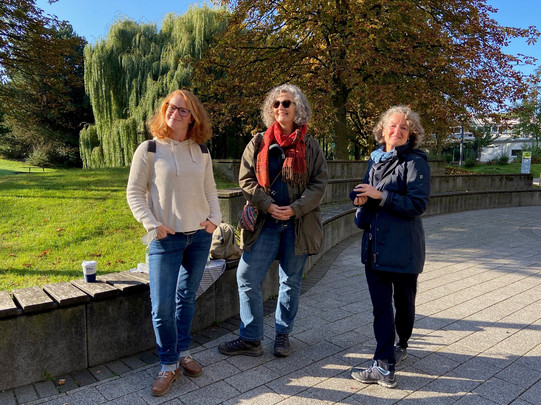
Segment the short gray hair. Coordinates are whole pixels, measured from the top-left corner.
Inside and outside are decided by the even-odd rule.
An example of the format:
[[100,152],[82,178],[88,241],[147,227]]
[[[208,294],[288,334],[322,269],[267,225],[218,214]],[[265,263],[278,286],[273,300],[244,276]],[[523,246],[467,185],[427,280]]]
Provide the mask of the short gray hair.
[[424,129],[421,124],[420,115],[411,110],[410,106],[400,105],[392,107],[382,114],[380,119],[373,131],[376,141],[380,144],[384,143],[383,129],[392,114],[398,113],[403,114],[408,125],[410,133],[409,138],[413,148],[419,148],[425,135]]
[[294,123],[300,126],[308,124],[311,117],[311,107],[305,95],[297,86],[289,84],[285,84],[278,86],[269,91],[261,109],[261,113],[264,124],[268,127],[272,125],[275,121],[273,104],[278,96],[283,93],[288,93],[292,95],[295,106],[295,112]]

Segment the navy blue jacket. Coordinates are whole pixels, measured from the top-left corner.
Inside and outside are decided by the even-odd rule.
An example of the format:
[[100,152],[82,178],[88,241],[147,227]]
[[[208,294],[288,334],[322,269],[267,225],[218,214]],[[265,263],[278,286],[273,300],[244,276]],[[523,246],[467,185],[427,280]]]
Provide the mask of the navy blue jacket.
[[[384,163],[374,163],[371,159],[363,183],[370,184],[382,192],[382,200],[376,200],[369,198],[367,202],[357,210],[356,219],[357,225],[365,230],[362,240],[362,261],[364,265],[370,262],[372,269],[376,270],[405,273],[422,273],[425,259],[425,239],[421,216],[426,209],[429,201],[430,187],[430,170],[425,153],[418,149],[413,149],[407,144],[397,148],[392,160]],[[384,180],[380,183],[375,175],[378,169],[385,167]],[[353,201],[356,193],[352,192],[350,196]]]

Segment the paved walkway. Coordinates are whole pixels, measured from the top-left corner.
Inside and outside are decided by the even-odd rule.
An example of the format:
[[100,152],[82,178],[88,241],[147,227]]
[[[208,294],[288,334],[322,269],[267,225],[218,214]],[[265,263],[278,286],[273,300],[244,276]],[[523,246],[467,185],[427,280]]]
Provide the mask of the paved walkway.
[[234,332],[217,333],[214,339],[207,338],[193,350],[194,357],[205,367],[202,377],[178,379],[165,397],[151,397],[148,390],[159,368],[157,362],[111,377],[111,365],[104,380],[41,399],[36,399],[36,385],[0,394],[0,403],[59,404],[256,404],[487,404],[539,404],[541,396],[541,207],[511,208],[465,212],[424,218],[427,237],[427,263],[419,281],[416,323],[407,358],[397,371],[398,386],[394,389],[359,383],[349,377],[350,367],[368,365],[375,346],[372,330],[372,318],[369,294],[359,259],[359,236],[350,238],[334,248],[319,261],[305,281],[310,288],[303,294],[294,332],[291,336],[293,353],[287,358],[279,359],[270,354],[274,336],[272,313],[266,316],[265,354],[258,358],[222,356],[215,348],[220,342],[234,338]]

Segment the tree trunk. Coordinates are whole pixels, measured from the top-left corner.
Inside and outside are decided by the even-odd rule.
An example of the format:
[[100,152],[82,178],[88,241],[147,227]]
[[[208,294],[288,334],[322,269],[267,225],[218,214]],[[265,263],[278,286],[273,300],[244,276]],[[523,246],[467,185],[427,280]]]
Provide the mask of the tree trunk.
[[347,90],[342,88],[335,93],[333,97],[333,103],[335,110],[334,133],[335,150],[334,159],[341,160],[349,160],[348,145],[348,137],[346,121],[347,119],[346,105],[347,97]]

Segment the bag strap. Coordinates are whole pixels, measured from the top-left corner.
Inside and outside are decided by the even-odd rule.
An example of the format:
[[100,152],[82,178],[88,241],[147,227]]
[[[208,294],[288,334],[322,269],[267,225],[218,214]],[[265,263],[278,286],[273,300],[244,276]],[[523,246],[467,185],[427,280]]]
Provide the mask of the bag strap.
[[149,140],[147,144],[147,162],[148,178],[149,186],[151,181],[153,172],[153,164],[155,159],[156,149],[156,141],[154,140]]

